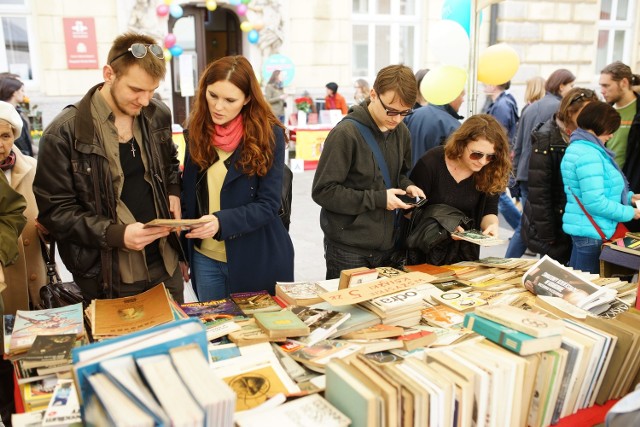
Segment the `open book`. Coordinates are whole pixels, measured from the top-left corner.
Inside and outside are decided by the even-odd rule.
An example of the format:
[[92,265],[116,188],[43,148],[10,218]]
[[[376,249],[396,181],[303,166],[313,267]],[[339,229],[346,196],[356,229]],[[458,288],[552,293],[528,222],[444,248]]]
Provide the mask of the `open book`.
[[615,289],[598,286],[582,277],[576,272],[569,269],[545,255],[522,276],[522,285],[536,295],[559,297],[576,306],[595,314],[603,313],[615,298],[617,293]]
[[490,246],[499,245],[505,243],[505,240],[499,239],[496,237],[488,235],[484,235],[480,230],[473,230],[466,230],[462,232],[455,232],[451,233],[452,236],[456,236],[460,239],[482,246]]

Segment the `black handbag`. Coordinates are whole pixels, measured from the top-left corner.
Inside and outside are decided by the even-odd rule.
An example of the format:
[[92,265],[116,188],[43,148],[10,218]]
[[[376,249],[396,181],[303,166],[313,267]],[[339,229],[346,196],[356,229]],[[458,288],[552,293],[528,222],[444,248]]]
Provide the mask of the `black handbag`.
[[48,279],[48,283],[40,289],[40,293],[41,303],[35,308],[42,309],[58,308],[79,303],[83,303],[83,308],[87,308],[80,288],[75,282],[62,282],[57,270],[55,260],[55,241],[51,241],[48,248],[41,236],[40,241],[42,254],[46,267]]

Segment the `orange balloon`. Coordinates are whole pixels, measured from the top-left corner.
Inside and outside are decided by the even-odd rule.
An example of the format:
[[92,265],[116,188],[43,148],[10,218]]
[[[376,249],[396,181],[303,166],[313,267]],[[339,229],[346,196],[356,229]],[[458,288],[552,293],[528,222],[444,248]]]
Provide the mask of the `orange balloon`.
[[504,43],[500,43],[488,47],[485,51],[480,54],[478,62],[478,80],[486,84],[495,85],[499,85],[511,80],[518,70],[520,63],[519,57],[515,49]]

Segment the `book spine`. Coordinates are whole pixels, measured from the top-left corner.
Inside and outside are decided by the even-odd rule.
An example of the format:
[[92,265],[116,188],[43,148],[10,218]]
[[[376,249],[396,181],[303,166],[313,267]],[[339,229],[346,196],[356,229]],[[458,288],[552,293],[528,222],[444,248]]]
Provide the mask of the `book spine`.
[[491,341],[507,349],[520,354],[522,347],[522,341],[518,333],[495,322],[478,316],[468,312],[465,316],[463,323],[466,328],[471,329],[475,332],[485,337]]
[[527,325],[523,323],[521,318],[509,319],[503,316],[498,315],[490,311],[486,311],[482,310],[475,313],[481,317],[500,324],[504,326],[521,332],[534,337],[541,337],[545,334],[538,329],[532,326]]

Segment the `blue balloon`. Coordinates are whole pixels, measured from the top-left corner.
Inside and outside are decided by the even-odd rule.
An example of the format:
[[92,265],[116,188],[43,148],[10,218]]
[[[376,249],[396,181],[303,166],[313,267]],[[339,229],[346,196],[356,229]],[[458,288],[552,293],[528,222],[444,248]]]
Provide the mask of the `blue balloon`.
[[241,4],[241,0],[229,0],[230,5],[235,6],[236,6],[240,4]]
[[257,30],[254,29],[248,32],[248,41],[252,44],[254,44],[258,42],[259,38],[259,34]]
[[177,57],[181,55],[183,52],[183,48],[179,45],[175,44],[170,48],[169,49],[170,52],[173,57]]
[[[468,35],[470,35],[470,24],[472,16],[471,5],[471,0],[445,0],[443,4],[441,18],[457,22],[462,26]],[[482,12],[480,15],[480,23],[482,20]]]
[[169,12],[172,17],[177,19],[183,16],[183,11],[182,7],[178,4],[171,4],[169,8]]

